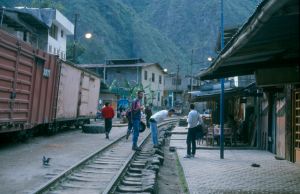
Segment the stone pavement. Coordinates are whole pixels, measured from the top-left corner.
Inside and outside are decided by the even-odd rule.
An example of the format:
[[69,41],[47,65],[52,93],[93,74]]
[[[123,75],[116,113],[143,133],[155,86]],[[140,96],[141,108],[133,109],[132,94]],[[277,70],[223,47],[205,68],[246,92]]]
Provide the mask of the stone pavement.
[[[190,193],[255,193],[300,193],[300,166],[285,160],[276,160],[273,154],[265,151],[257,150],[225,150],[224,155],[224,159],[220,159],[220,151],[213,149],[197,149],[195,158],[184,158],[186,151],[185,140],[171,139],[171,142],[176,141],[175,145],[180,162],[183,168]],[[259,164],[261,167],[251,167],[253,163]]]

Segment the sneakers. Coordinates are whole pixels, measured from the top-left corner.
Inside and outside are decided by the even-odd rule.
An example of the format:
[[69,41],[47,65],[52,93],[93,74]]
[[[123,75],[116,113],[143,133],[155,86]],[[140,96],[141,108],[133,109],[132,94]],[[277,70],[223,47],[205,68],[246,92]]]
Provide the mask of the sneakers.
[[137,151],[141,151],[141,148],[137,147],[139,146],[134,146],[133,145],[132,150]]
[[154,145],[153,148],[159,148],[159,145]]
[[185,158],[194,158],[195,156],[195,154],[191,154],[193,155],[187,155],[183,157]]

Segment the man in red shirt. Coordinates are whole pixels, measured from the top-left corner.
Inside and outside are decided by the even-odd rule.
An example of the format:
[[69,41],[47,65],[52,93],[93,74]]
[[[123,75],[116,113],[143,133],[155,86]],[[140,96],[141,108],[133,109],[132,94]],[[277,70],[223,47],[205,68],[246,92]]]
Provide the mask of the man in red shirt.
[[110,103],[106,102],[104,108],[102,108],[102,115],[105,120],[105,129],[106,139],[109,139],[109,134],[112,127],[112,119],[114,116],[114,111],[112,107],[111,108]]

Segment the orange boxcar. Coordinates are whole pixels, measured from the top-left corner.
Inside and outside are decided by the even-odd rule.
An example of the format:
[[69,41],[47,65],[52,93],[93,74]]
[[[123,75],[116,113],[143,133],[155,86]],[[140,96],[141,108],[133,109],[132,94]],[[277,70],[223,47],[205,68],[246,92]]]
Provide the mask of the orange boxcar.
[[59,75],[60,68],[57,56],[49,54],[43,51],[34,48],[30,45],[1,30],[0,31],[0,133],[4,133],[31,128],[38,125],[52,122],[55,117],[55,112]]

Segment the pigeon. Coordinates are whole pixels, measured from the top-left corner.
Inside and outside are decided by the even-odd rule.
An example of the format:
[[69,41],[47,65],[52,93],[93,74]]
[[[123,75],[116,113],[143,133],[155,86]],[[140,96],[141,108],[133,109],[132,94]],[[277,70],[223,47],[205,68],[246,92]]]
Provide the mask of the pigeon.
[[42,158],[43,165],[48,166],[51,158],[46,158],[48,157],[43,156],[43,160]]
[[252,163],[251,166],[254,167],[260,167],[260,165],[256,163]]

